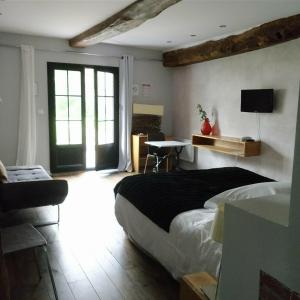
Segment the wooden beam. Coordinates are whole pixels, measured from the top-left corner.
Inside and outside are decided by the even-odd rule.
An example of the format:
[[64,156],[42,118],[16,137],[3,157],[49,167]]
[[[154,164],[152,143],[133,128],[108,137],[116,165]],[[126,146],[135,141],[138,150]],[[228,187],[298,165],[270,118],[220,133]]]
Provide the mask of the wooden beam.
[[219,40],[206,42],[192,47],[166,52],[163,55],[163,64],[167,67],[175,67],[188,65],[225,57],[243,53],[271,46],[292,40],[300,37],[300,14],[280,19],[266,23],[260,26],[256,27],[237,35],[233,35]]
[[133,3],[104,21],[87,30],[80,34],[69,40],[69,45],[72,47],[84,47],[97,44],[97,43],[125,32],[137,27],[146,21],[150,19],[155,17],[163,11],[169,7],[183,0],[138,0]]

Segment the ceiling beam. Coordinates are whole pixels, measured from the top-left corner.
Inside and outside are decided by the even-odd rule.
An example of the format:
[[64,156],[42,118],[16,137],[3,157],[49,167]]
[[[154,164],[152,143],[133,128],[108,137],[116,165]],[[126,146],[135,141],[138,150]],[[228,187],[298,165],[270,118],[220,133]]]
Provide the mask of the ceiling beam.
[[167,67],[178,67],[225,57],[243,53],[271,46],[292,40],[300,37],[300,14],[280,19],[266,23],[260,26],[256,27],[237,35],[233,35],[219,40],[211,40],[195,46],[166,52],[163,55],[163,64]]
[[69,40],[69,45],[72,47],[84,47],[97,44],[104,40],[108,39],[137,27],[148,20],[155,17],[163,11],[169,7],[183,0],[137,0],[130,5],[110,17],[104,21],[96,25],[80,34]]

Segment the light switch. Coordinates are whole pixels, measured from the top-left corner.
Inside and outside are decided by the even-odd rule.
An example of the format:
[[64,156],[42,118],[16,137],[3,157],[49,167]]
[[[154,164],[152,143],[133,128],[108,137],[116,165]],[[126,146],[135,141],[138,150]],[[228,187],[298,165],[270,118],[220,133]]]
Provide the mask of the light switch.
[[132,88],[133,96],[139,96],[139,85],[137,84],[133,84]]

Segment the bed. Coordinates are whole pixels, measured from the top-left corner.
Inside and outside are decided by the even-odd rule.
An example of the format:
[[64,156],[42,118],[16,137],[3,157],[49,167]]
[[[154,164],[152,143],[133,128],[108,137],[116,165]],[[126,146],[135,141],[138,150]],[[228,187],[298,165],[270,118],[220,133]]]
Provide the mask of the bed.
[[271,179],[243,169],[235,168],[217,168],[205,170],[197,170],[169,173],[152,174],[128,176],[121,180],[115,187],[116,202],[115,207],[115,214],[118,221],[128,235],[128,237],[147,253],[160,262],[171,274],[176,279],[181,278],[184,274],[205,271],[216,276],[218,272],[222,250],[221,245],[211,239],[210,233],[217,206],[221,202],[227,202],[275,194],[283,190],[288,184],[282,185]]

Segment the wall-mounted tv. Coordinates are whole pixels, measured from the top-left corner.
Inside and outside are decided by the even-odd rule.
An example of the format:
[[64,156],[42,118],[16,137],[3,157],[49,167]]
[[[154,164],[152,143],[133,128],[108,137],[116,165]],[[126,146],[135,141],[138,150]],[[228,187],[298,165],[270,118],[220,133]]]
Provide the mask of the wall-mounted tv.
[[254,89],[250,90],[241,90],[241,112],[250,112],[267,113],[271,113],[273,110],[273,98],[274,90],[272,89]]

